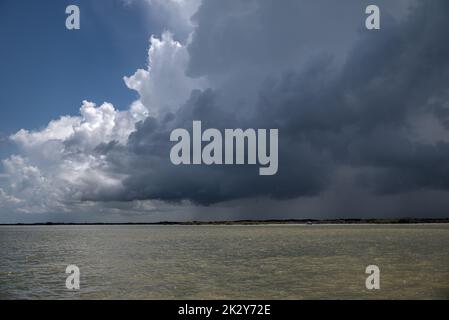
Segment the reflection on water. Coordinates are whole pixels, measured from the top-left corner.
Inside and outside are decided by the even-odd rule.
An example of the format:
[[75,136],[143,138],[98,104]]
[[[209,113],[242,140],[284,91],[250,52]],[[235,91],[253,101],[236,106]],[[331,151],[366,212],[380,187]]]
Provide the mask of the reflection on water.
[[[350,225],[318,226],[279,225],[275,226],[76,226],[0,227],[0,298],[46,299],[50,298],[67,299],[250,299],[378,299],[414,299],[449,298],[449,225]],[[81,269],[81,291],[69,292],[65,286],[65,268],[70,264],[76,264]],[[365,289],[365,267],[371,264],[379,265],[381,272],[381,291],[369,291]]]

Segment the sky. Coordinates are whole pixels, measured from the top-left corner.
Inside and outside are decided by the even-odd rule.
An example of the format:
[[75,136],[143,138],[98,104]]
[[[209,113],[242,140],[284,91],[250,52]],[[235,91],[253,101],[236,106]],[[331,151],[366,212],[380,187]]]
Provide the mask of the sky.
[[[3,0],[0,8],[0,223],[31,222],[106,222],[243,219],[449,217],[449,87],[449,44],[444,37],[449,23],[444,14],[449,8],[447,1],[402,0],[394,1],[268,0],[165,0],[47,1]],[[170,160],[170,133],[176,128],[191,128],[193,120],[200,120],[207,128],[275,128],[279,130],[279,170],[275,176],[259,176],[257,166],[175,166]],[[81,12],[81,30],[66,30],[65,6],[77,4]],[[381,30],[367,30],[365,8],[370,4],[377,4],[381,11]]]
[[[144,67],[149,37],[153,30],[136,6],[125,6],[119,1],[46,1],[6,0],[1,3],[0,35],[2,39],[0,54],[0,84],[2,88],[0,99],[2,107],[0,111],[2,132],[9,133],[25,128],[39,128],[45,126],[48,121],[65,114],[72,115],[78,114],[80,103],[84,98],[99,101],[111,101],[121,108],[125,108],[136,98],[134,93],[127,90],[122,80],[123,75],[138,67]],[[74,33],[65,28],[65,7],[74,2],[82,8],[82,28]],[[23,113],[32,112],[31,117],[23,117]],[[30,105],[36,105],[33,110]]]
[[[49,120],[58,118],[62,115],[76,115],[83,100],[88,99],[102,102],[107,100],[115,103],[118,108],[126,108],[137,96],[126,88],[122,80],[123,75],[138,67],[145,67],[148,39],[152,32],[160,32],[157,26],[151,26],[150,21],[141,11],[142,5],[126,6],[120,0],[104,1],[49,1],[5,0],[0,2],[0,36],[3,40],[0,45],[0,87],[0,140],[23,128],[39,129],[45,126]],[[65,8],[70,4],[77,4],[83,8],[83,26],[78,32],[71,32],[65,28]],[[0,156],[4,157],[14,146],[3,144]]]

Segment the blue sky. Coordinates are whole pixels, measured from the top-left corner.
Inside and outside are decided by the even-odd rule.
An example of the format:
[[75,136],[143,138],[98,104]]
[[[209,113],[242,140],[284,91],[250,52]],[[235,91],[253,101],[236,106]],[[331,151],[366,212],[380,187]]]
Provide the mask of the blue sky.
[[[83,99],[100,103],[107,101],[113,103],[119,109],[125,108],[138,96],[124,85],[122,77],[134,73],[136,69],[146,66],[148,43],[151,34],[160,31],[149,24],[149,19],[145,17],[140,3],[126,6],[122,0],[104,1],[49,1],[1,0],[0,5],[0,86],[0,137],[11,134],[22,128],[37,129],[46,125],[50,120],[58,118],[62,115],[77,115]],[[65,7],[70,4],[78,4],[81,11],[81,29],[70,31],[65,28]]]
[[[381,30],[365,29],[366,7],[372,1],[294,0],[248,1],[196,0],[132,0],[115,0],[49,1],[1,0],[0,5],[0,146],[0,221],[38,220],[33,214],[68,214],[47,219],[68,221],[84,219],[77,216],[94,213],[90,220],[113,221],[201,218],[216,219],[232,213],[241,218],[285,217],[447,217],[449,205],[449,119],[447,86],[449,77],[448,43],[445,39],[449,21],[443,14],[449,10],[448,0],[375,0],[382,10]],[[189,129],[192,121],[201,121],[210,128],[279,129],[279,171],[269,178],[261,177],[250,167],[208,166],[174,166],[170,161],[170,133],[177,128]],[[65,7],[75,3],[81,8],[81,31],[70,31],[65,28]],[[85,103],[79,111],[83,99],[97,104]]]

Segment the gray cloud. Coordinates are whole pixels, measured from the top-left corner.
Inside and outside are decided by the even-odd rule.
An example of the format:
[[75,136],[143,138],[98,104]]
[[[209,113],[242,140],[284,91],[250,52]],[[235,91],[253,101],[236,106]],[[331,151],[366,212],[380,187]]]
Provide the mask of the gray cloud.
[[[353,179],[360,187],[371,189],[374,193],[391,194],[427,189],[447,190],[449,186],[449,145],[443,136],[433,137],[434,141],[423,143],[419,136],[427,133],[412,125],[426,117],[433,117],[447,130],[448,118],[449,43],[444,40],[449,23],[444,14],[449,8],[447,1],[420,1],[410,13],[402,7],[391,7],[390,2],[382,2],[385,15],[381,30],[373,32],[362,29],[364,2],[348,1],[343,4],[326,1],[286,1],[281,4],[273,1],[204,1],[194,19],[198,25],[188,49],[190,54],[189,75],[210,77],[211,89],[192,92],[191,96],[176,114],[171,114],[164,119],[149,118],[139,125],[136,132],[131,135],[126,148],[107,153],[115,170],[129,174],[122,192],[111,196],[125,200],[158,199],[166,201],[190,200],[203,205],[250,197],[268,197],[283,199],[319,195],[331,187],[331,181],[339,168],[348,166],[358,170]],[[193,120],[201,120],[204,127],[225,128],[280,128],[279,173],[271,177],[259,177],[254,166],[173,166],[169,159],[169,135],[173,128],[190,128]]]

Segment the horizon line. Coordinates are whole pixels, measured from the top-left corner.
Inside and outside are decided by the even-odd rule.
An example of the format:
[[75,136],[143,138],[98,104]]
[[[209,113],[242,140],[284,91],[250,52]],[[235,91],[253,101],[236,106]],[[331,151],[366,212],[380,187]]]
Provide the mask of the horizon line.
[[0,223],[0,226],[38,226],[85,225],[251,225],[274,224],[357,224],[421,224],[444,223],[449,223],[449,218],[341,218],[337,219],[266,219],[262,220],[254,219],[232,220],[220,220],[202,221],[198,220],[186,221],[169,221],[147,222],[49,222],[21,223]]

